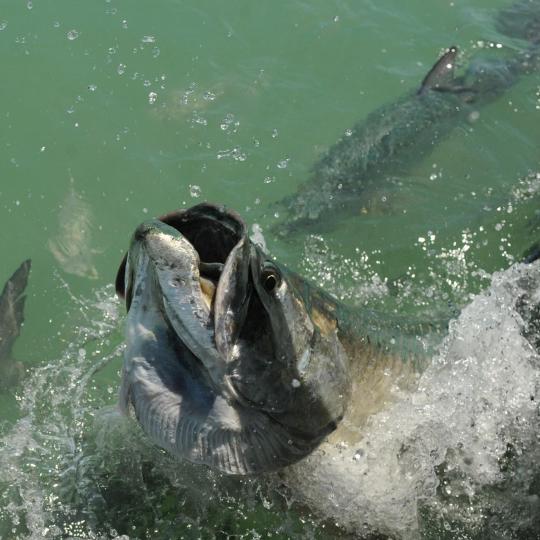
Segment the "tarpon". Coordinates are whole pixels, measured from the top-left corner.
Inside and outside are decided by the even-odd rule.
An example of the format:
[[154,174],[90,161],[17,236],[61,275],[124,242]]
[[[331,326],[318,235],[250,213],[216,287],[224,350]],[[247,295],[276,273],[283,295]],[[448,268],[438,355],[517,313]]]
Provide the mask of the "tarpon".
[[24,309],[26,297],[24,293],[27,285],[31,264],[31,260],[25,260],[7,281],[0,296],[0,388],[7,388],[19,379],[23,371],[23,367],[21,363],[15,361],[12,357],[12,351],[15,341],[20,334],[21,328],[24,321]]
[[457,67],[458,47],[450,47],[439,59],[424,79],[421,85],[394,103],[379,108],[350,130],[316,163],[308,180],[300,186],[297,192],[274,204],[273,209],[279,216],[279,222],[273,225],[274,232],[284,236],[298,230],[324,230],[330,227],[337,218],[369,211],[370,202],[384,180],[403,176],[408,168],[424,159],[449,132],[462,122],[476,117],[479,108],[493,101],[510,88],[524,75],[538,69],[540,62],[540,1],[524,0],[498,13],[496,21],[497,30],[508,36],[528,40],[529,46],[522,50],[512,51],[495,48],[474,57],[463,74],[459,75]]
[[50,251],[63,270],[68,273],[91,279],[95,279],[99,276],[93,260],[96,251],[92,247],[93,214],[90,206],[75,189],[73,179],[71,179],[69,191],[63,201],[59,206],[58,219],[58,231],[56,235],[48,240],[48,246]]
[[139,226],[133,235],[128,253],[117,274],[116,289],[127,305],[126,347],[120,396],[122,410],[133,409],[142,428],[154,442],[176,456],[232,474],[252,474],[280,469],[305,457],[338,426],[345,413],[351,393],[355,394],[355,409],[347,411],[356,428],[389,400],[390,386],[413,384],[428,345],[417,339],[419,329],[414,325],[385,320],[367,312],[354,312],[267,256],[248,236],[246,225],[237,214],[217,205],[202,204],[187,210],[180,210]]

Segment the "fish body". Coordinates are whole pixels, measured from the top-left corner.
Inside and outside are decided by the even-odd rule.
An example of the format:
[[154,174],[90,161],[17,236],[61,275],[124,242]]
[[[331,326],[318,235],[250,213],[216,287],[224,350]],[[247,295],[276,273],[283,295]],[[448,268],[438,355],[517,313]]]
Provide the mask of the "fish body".
[[[128,254],[118,272],[117,291],[125,300],[128,309],[125,356],[119,404],[124,411],[133,410],[144,431],[160,446],[176,456],[207,465],[229,474],[256,474],[279,469],[307,456],[339,425],[345,414],[352,390],[363,404],[354,410],[355,423],[360,423],[387,401],[391,385],[412,382],[426,350],[419,350],[414,331],[364,312],[351,311],[295,273],[273,261],[248,238],[246,225],[236,213],[208,203],[185,210],[180,210],[141,225],[134,233]],[[394,342],[392,349],[384,344]]]
[[91,247],[92,243],[93,214],[89,205],[75,189],[72,180],[69,191],[59,208],[58,217],[58,230],[56,235],[48,240],[48,248],[62,269],[67,273],[91,279],[96,279],[98,275],[93,259],[95,252]]
[[[308,180],[300,186],[297,192],[276,203],[274,207],[281,220],[273,226],[273,231],[283,236],[302,230],[323,230],[332,226],[332,222],[346,214],[359,214],[368,210],[374,196],[383,180],[403,176],[413,164],[421,162],[456,126],[470,118],[481,107],[494,100],[510,88],[525,74],[538,69],[540,62],[540,44],[533,42],[527,49],[508,54],[502,59],[485,58],[482,54],[475,57],[462,75],[456,76],[457,48],[452,46],[439,59],[424,79],[419,89],[412,91],[395,102],[379,108],[351,129],[316,163]],[[540,17],[538,2],[522,2],[529,11],[515,6],[500,14],[498,20],[503,21],[518,10],[519,16],[513,16],[513,24],[498,24],[501,31],[527,38],[538,29]],[[536,25],[522,23],[532,18]]]
[[413,92],[389,106],[379,109],[368,116],[365,121],[355,126],[333,146],[314,167],[310,178],[300,186],[297,192],[277,203],[276,208],[280,217],[280,223],[274,226],[275,232],[282,235],[305,229],[323,230],[332,224],[333,213],[338,212],[342,217],[343,211],[361,213],[369,202],[367,195],[380,185],[382,179],[394,176],[396,172],[428,155],[434,146],[440,142],[453,127],[453,120],[463,114],[463,103],[458,95],[431,90],[421,93]]
[[25,260],[8,280],[5,285],[0,296],[0,388],[4,388],[8,387],[16,381],[22,373],[23,369],[22,364],[13,360],[12,355],[12,350],[15,342],[20,333],[21,327],[24,321],[24,309],[26,297],[24,293],[27,285],[31,264],[31,260]]

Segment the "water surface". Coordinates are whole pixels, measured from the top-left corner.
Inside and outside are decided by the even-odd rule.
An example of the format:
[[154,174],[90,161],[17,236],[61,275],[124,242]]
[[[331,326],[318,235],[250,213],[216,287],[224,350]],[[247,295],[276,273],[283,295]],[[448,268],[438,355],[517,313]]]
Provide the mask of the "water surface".
[[[1,396],[0,538],[84,537],[191,538],[238,534],[244,538],[336,536],[335,519],[324,520],[273,479],[272,484],[222,479],[208,471],[171,461],[103,407],[114,405],[120,376],[123,308],[115,302],[110,284],[134,226],[147,218],[205,200],[225,203],[265,230],[275,221],[271,203],[295,191],[321,153],[367,113],[417,87],[443,48],[459,45],[463,64],[479,53],[497,54],[524,44],[496,33],[492,18],[507,0],[456,0],[429,5],[417,0],[398,5],[391,1],[238,2],[234,4],[169,0],[135,4],[124,0],[108,1],[37,0],[4,3],[0,10],[0,51],[3,73],[0,89],[0,229],[2,253],[0,284],[29,256],[33,263],[24,329],[14,352],[28,369],[28,381]],[[539,235],[538,188],[540,125],[540,77],[534,73],[481,111],[477,120],[459,126],[424,160],[406,171],[396,171],[397,182],[381,188],[379,210],[350,217],[335,230],[321,235],[299,235],[287,241],[264,235],[271,253],[347,302],[416,317],[440,317],[456,312],[489,283],[492,272],[510,266]],[[464,537],[483,529],[465,528]],[[93,366],[107,364],[96,374]]]

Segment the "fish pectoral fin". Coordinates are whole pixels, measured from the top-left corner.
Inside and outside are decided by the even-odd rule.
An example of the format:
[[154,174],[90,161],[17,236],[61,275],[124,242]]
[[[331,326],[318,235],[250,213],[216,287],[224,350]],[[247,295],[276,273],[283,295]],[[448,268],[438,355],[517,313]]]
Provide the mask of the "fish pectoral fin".
[[425,77],[418,91],[418,94],[423,94],[430,90],[446,88],[450,89],[453,86],[455,66],[458,51],[457,47],[452,46],[440,57]]

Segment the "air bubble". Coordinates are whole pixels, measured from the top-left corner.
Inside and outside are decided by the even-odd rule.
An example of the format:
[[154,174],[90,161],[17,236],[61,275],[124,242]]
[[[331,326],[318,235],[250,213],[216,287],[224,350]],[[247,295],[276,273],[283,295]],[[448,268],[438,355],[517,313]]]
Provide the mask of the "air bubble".
[[79,37],[79,33],[77,30],[73,29],[67,32],[67,39],[71,41],[72,41],[78,38]]
[[191,185],[189,186],[190,196],[193,198],[198,198],[201,196],[202,192],[202,190],[200,186],[196,185]]

